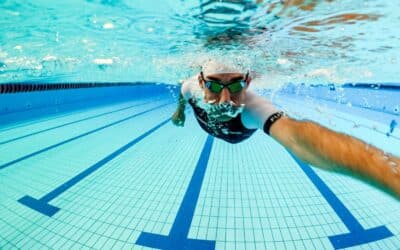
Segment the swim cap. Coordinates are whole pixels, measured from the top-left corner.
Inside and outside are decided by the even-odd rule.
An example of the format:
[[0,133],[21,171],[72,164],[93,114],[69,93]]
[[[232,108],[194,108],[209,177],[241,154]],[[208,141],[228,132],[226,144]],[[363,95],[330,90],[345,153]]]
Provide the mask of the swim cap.
[[249,70],[247,69],[241,65],[230,63],[223,63],[216,60],[209,60],[202,64],[201,69],[205,75],[223,73],[245,73]]

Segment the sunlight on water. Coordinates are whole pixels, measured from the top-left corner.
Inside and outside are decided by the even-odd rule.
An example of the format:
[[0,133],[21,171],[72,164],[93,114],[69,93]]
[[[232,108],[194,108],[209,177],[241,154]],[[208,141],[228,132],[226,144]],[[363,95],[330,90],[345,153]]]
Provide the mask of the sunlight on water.
[[248,1],[244,0],[216,1],[160,1],[97,0],[58,2],[42,0],[27,3],[20,0],[1,0],[0,5],[0,23],[2,30],[0,37],[0,82],[29,81],[67,82],[76,81],[130,81],[154,81],[174,83],[195,73],[204,60],[215,57],[232,62],[243,64],[258,74],[257,84],[259,88],[278,87],[288,82],[305,83],[396,82],[398,78],[400,36],[398,30],[400,23],[400,5],[395,1],[335,1],[331,0],[301,1]]

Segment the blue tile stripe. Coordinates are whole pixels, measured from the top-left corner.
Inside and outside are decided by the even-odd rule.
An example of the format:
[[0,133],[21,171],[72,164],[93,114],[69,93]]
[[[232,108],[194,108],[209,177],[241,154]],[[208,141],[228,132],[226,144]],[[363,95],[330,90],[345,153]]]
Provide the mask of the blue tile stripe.
[[131,147],[145,138],[157,130],[171,120],[170,117],[138,137],[126,144],[107,156],[88,168],[66,182],[62,184],[38,200],[30,196],[25,196],[18,200],[22,204],[31,208],[41,213],[50,217],[52,216],[60,210],[60,208],[48,204],[50,201],[56,198],[63,193],[103,166],[107,163],[115,158],[127,150]]
[[70,122],[55,126],[45,129],[32,133],[7,140],[0,142],[0,145],[6,144],[15,141],[32,136],[45,132],[46,132],[59,128],[73,124],[85,121],[96,118],[114,113],[125,110],[135,107],[141,106],[147,104],[154,102],[155,101],[149,101],[149,102],[138,104],[133,105],[115,110],[91,116],[81,119]]
[[210,250],[215,249],[215,241],[205,240],[189,239],[187,238],[190,228],[203,181],[208,163],[214,139],[212,136],[208,136],[202,151],[196,167],[176,217],[172,227],[168,236],[160,235],[144,232],[142,232],[136,242],[137,245],[140,245],[155,248],[175,250],[182,249],[193,249]]
[[170,103],[163,104],[150,109],[119,120],[98,128],[84,133],[80,135],[71,138],[58,143],[52,145],[42,149],[26,155],[11,161],[4,164],[0,165],[0,170],[1,170],[14,164],[22,161],[50,150],[63,145],[70,142],[81,138],[97,132],[110,127],[121,123],[136,117],[152,111],[163,107],[169,105],[174,102],[168,102]]
[[328,236],[335,249],[341,248],[350,247],[375,241],[383,239],[389,237],[394,236],[392,232],[384,226],[381,226],[369,229],[364,229],[362,226],[352,214],[332,191],[315,172],[309,165],[303,162],[290,152],[289,153],[312,182],[345,225],[351,233],[340,234],[342,235]]

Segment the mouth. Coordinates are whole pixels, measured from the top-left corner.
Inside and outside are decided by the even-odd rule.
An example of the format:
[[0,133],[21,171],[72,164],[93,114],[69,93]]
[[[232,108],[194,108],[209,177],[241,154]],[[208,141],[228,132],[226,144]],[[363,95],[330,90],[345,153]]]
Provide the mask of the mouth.
[[244,104],[238,105],[232,101],[229,103],[215,104],[217,100],[211,100],[206,103],[203,101],[199,101],[198,103],[199,107],[203,108],[207,113],[209,117],[209,118],[224,121],[226,121],[236,117],[238,114],[242,112],[245,105]]

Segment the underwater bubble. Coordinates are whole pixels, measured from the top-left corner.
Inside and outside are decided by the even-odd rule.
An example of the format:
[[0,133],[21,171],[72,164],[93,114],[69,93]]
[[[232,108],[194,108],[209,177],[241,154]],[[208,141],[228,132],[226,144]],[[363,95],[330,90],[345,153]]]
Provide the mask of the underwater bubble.
[[114,24],[110,22],[107,22],[103,24],[103,29],[113,29],[115,27]]
[[114,59],[108,58],[96,58],[98,59],[94,59],[93,62],[94,63],[102,70],[103,70],[110,66],[114,63],[113,60]]
[[98,59],[94,59],[93,62],[98,65],[109,65],[113,64],[113,60],[110,58],[96,58]]
[[55,56],[49,55],[47,55],[41,60],[46,61],[53,61],[57,59]]
[[20,45],[16,45],[14,48],[15,50],[22,51],[22,46]]
[[277,63],[281,65],[286,64],[290,61],[289,60],[285,58],[278,58],[277,61]]
[[57,57],[50,55],[46,55],[48,56],[43,57],[40,65],[41,66],[40,71],[41,69],[41,76],[48,76],[52,74],[58,70],[63,66],[61,60],[57,59]]

